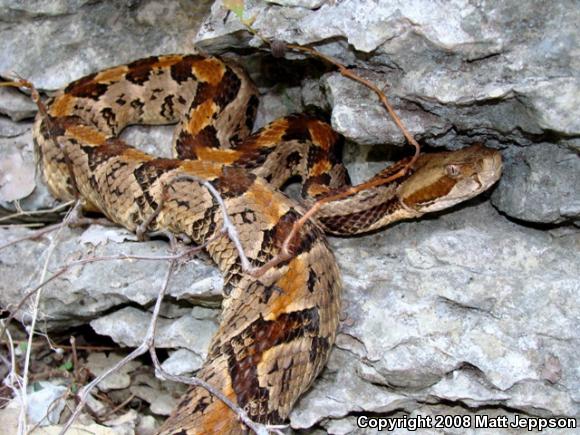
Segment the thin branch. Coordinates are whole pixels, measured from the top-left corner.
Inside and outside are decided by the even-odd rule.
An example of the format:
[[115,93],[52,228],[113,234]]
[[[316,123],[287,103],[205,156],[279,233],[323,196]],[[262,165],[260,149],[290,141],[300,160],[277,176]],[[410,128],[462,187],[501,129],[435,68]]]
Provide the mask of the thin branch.
[[[28,341],[25,356],[22,377],[22,387],[21,392],[23,405],[20,409],[20,414],[18,430],[21,434],[27,433],[27,423],[26,419],[27,407],[27,395],[28,379],[32,349],[32,343],[35,332],[35,328],[39,310],[41,293],[38,290],[32,307],[31,320],[30,324],[26,326],[28,333]],[[48,266],[53,253],[57,245],[60,232],[75,213],[78,203],[66,215],[62,225],[55,236],[51,241],[49,246],[46,252],[46,256],[40,277],[40,282],[44,281],[48,270]]]
[[[235,412],[245,425],[259,435],[267,435],[271,429],[272,430],[287,427],[285,426],[276,427],[272,426],[266,426],[251,420],[245,411],[221,392],[221,391],[205,381],[196,377],[188,377],[170,374],[163,370],[157,356],[154,344],[152,341],[150,348],[150,355],[154,364],[156,374],[165,380],[168,380],[189,385],[203,388],[216,397],[226,405],[234,412]],[[156,321],[156,317],[155,315],[151,321]]]
[[[7,341],[7,345],[9,352],[10,357],[10,361],[4,361],[8,366],[9,371],[5,378],[4,383],[6,385],[13,391],[14,396],[20,399],[19,391],[21,391],[22,385],[22,381],[21,377],[17,374],[16,369],[16,360],[14,346],[14,341],[9,330],[6,330]],[[0,320],[0,325],[4,326],[5,323],[4,320]]]
[[106,412],[101,418],[101,420],[105,420],[106,419],[110,416],[114,414],[118,411],[122,409],[126,406],[136,397],[135,394],[131,394],[127,399],[118,405],[111,409]]
[[33,233],[10,241],[4,244],[0,245],[0,251],[6,248],[19,243],[27,240],[31,240],[39,238],[46,234],[51,232],[57,230],[63,226],[63,222],[58,223],[36,231]]
[[[170,186],[175,182],[185,180],[194,181],[206,187],[218,204],[222,213],[222,218],[223,222],[220,232],[226,233],[234,245],[239,255],[243,271],[248,271],[252,269],[251,264],[245,254],[236,229],[230,218],[224,201],[222,197],[215,187],[208,181],[198,177],[188,174],[177,174],[163,185],[163,192],[161,204],[154,213],[155,218],[159,213],[167,191]],[[206,245],[211,241],[209,240],[204,243]]]
[[[110,351],[118,349],[118,347],[108,346],[101,346],[83,345],[79,345],[75,344],[74,348],[78,350],[104,351]],[[41,348],[48,345],[43,341],[36,341],[31,344],[35,348]],[[58,344],[58,348],[61,348],[65,350],[72,350],[74,346]],[[14,340],[14,344],[18,344],[26,342],[25,340]]]
[[76,341],[76,337],[75,339],[74,335],[70,337],[70,341],[71,345],[73,358],[72,357],[73,369],[73,375],[75,380],[79,379],[80,378],[79,363],[77,352]]
[[378,179],[349,188],[336,194],[332,194],[315,202],[299,220],[295,222],[291,231],[283,243],[281,251],[271,260],[259,268],[247,269],[248,273],[256,277],[263,275],[269,269],[292,258],[293,254],[289,248],[306,222],[318,212],[323,204],[350,196],[367,189],[389,183],[407,174],[420,155],[420,146],[406,128],[392,107],[386,95],[372,82],[358,75],[337,60],[312,48],[294,44],[287,44],[278,40],[271,41],[260,34],[257,30],[252,27],[253,19],[243,19],[243,10],[236,10],[232,5],[226,4],[226,8],[235,13],[248,31],[263,41],[266,45],[270,46],[275,56],[281,57],[287,48],[309,54],[335,66],[342,75],[360,83],[375,92],[393,121],[400,130],[406,139],[415,149],[415,153],[406,165],[390,177],[383,179]]
[[[112,373],[120,369],[128,363],[148,351],[150,344],[154,337],[150,336],[156,332],[152,321],[141,345],[135,349],[128,355],[94,379],[80,390],[78,394],[79,402],[72,414],[62,428],[60,434],[64,435],[76,419],[84,407],[92,389]],[[155,306],[154,316],[158,315],[162,301],[168,288],[169,281],[175,265],[175,259],[170,261],[164,282],[161,290],[158,295]]]
[[76,200],[71,200],[64,203],[59,204],[54,207],[49,209],[35,210],[30,211],[22,210],[16,213],[11,214],[1,217],[0,218],[0,222],[1,222],[17,218],[23,216],[29,216],[47,214],[54,213],[66,208],[74,204]]
[[15,76],[14,80],[4,82],[0,82],[0,87],[13,87],[29,89],[31,93],[31,97],[33,101],[37,106],[39,110],[43,116],[47,116],[48,114],[46,107],[43,103],[41,99],[40,94],[35,87],[31,82],[16,75]]
[[149,261],[172,260],[178,260],[204,247],[202,246],[189,249],[179,254],[162,256],[127,255],[125,254],[110,256],[98,256],[88,257],[68,263],[60,268],[59,270],[29,291],[21,299],[16,307],[10,310],[11,312],[10,316],[6,319],[6,323],[0,331],[0,338],[4,335],[6,328],[27,300],[45,286],[57,278],[61,276],[71,268],[82,265],[100,261],[125,260],[140,260]]
[[0,228],[6,229],[21,228],[37,228],[45,226],[45,224],[40,222],[31,222],[29,223],[22,223],[4,224],[0,224]]

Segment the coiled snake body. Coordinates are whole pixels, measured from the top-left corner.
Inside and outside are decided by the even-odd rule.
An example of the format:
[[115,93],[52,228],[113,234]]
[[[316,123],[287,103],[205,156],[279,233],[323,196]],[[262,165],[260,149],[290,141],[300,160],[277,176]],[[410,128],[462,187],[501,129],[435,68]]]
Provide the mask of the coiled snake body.
[[[372,187],[325,204],[291,242],[292,257],[270,268],[258,278],[244,272],[235,246],[227,236],[220,233],[223,220],[219,203],[203,182],[210,182],[223,198],[228,215],[235,226],[244,251],[253,267],[260,267],[276,257],[293,226],[306,209],[277,190],[292,176],[301,176],[304,204],[348,188],[350,181],[340,158],[342,138],[323,122],[303,116],[291,116],[277,120],[249,137],[258,102],[256,89],[243,70],[232,62],[199,55],[169,55],[148,58],[98,72],[73,82],[47,102],[47,114],[38,114],[33,133],[41,154],[45,179],[54,196],[64,200],[81,196],[87,209],[99,210],[111,220],[131,230],[162,230],[185,235],[198,244],[207,243],[207,250],[225,276],[222,322],[211,343],[208,358],[197,374],[243,408],[254,421],[265,423],[284,422],[297,399],[311,384],[325,364],[333,344],[339,320],[341,281],[336,262],[323,233],[349,235],[375,230],[397,220],[415,218],[427,212],[440,210],[477,195],[491,186],[501,175],[501,159],[498,152],[478,145],[455,152],[421,155],[406,176],[385,185]],[[163,426],[160,433],[242,433],[246,429],[230,409],[204,389],[195,387],[186,395]],[[157,158],[135,149],[115,137],[128,124],[161,124],[178,123],[172,144],[176,159]],[[406,163],[406,159],[377,174],[373,180],[389,177]]]

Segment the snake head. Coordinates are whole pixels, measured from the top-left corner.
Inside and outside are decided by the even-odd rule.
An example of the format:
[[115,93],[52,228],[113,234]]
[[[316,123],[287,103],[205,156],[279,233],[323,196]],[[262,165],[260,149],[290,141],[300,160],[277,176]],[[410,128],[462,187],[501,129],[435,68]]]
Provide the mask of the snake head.
[[408,212],[417,216],[427,213],[442,210],[478,195],[488,189],[500,178],[502,169],[502,159],[499,151],[479,145],[474,145],[457,151],[423,154],[419,157],[413,167],[412,175],[399,185],[398,193],[401,203]]

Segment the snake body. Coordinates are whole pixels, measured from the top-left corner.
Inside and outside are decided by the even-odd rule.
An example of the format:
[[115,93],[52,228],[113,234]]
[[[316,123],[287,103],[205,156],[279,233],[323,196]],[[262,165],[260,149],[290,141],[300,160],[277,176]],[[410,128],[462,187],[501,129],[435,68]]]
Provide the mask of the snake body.
[[[250,136],[258,102],[257,90],[245,72],[233,62],[202,55],[166,55],[147,58],[92,74],[72,83],[48,100],[46,113],[37,116],[33,136],[41,154],[45,180],[54,196],[63,200],[81,197],[87,210],[97,210],[129,230],[165,231],[186,236],[196,243],[203,244],[225,277],[223,311],[219,330],[212,339],[207,360],[197,374],[245,410],[254,421],[264,423],[283,423],[300,395],[306,391],[326,363],[335,339],[339,319],[341,284],[340,272],[323,232],[348,235],[376,230],[390,223],[446,208],[476,195],[490,187],[501,175],[501,159],[498,152],[478,145],[454,152],[422,155],[405,176],[384,185],[375,182],[396,173],[409,160],[403,160],[376,175],[367,188],[324,204],[316,215],[304,225],[290,245],[292,257],[270,268],[258,278],[244,272],[234,243],[221,231],[223,220],[219,202],[204,183],[209,182],[218,191],[251,265],[260,268],[278,255],[295,222],[314,201],[350,188],[347,171],[340,161],[343,138],[322,121],[299,115],[279,119]],[[186,395],[160,430],[160,434],[243,433],[247,429],[227,406],[202,388],[194,387]],[[177,123],[173,143],[175,159],[156,158],[133,148],[116,137],[129,124],[160,124]],[[302,179],[302,205],[277,190],[295,175]]]

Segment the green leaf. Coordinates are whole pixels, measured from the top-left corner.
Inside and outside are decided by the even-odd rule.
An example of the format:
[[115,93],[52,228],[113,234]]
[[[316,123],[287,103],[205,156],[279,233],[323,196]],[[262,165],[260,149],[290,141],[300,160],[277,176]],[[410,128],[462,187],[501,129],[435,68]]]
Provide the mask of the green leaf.
[[22,352],[26,352],[28,345],[28,343],[26,342],[22,342],[18,344],[18,350]]
[[244,0],[223,0],[223,3],[225,7],[231,11],[241,20],[243,20],[244,6]]
[[59,366],[59,370],[67,371],[71,371],[73,368],[73,364],[70,360],[66,362]]

